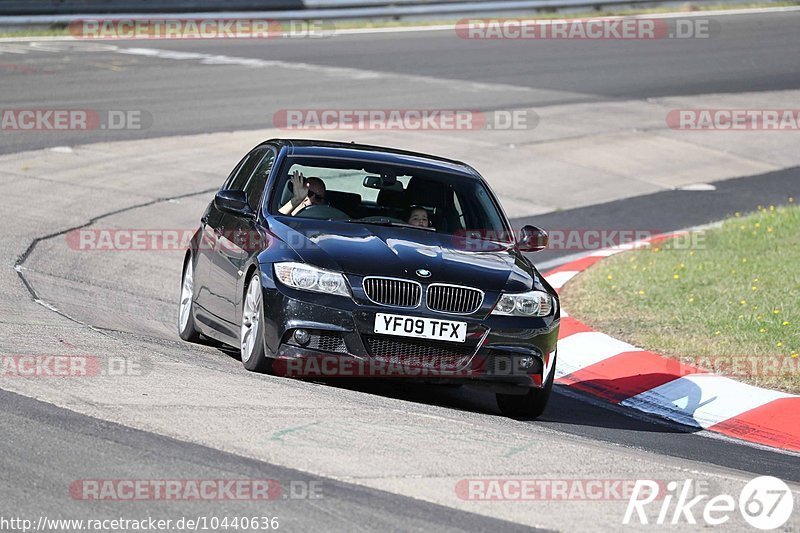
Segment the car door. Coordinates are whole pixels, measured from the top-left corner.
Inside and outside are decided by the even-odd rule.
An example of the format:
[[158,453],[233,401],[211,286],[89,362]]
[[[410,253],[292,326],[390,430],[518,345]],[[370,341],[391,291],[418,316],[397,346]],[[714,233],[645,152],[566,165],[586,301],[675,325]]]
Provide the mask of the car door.
[[[225,279],[226,271],[218,257],[218,249],[228,245],[225,241],[225,226],[228,222],[227,215],[218,209],[212,200],[201,220],[201,237],[197,252],[195,280],[197,305],[215,317],[230,322],[230,308],[234,296],[230,288],[230,283]],[[263,150],[256,149],[245,156],[235,168],[221,189],[233,189],[242,190],[263,155]]]
[[[221,226],[222,214],[215,206],[212,200],[201,218],[199,239],[194,250],[195,260],[194,273],[195,301],[196,305],[206,311],[210,311],[214,306],[212,302],[214,294],[209,286],[212,276],[212,250],[216,245],[217,238],[214,228]],[[234,179],[251,154],[248,154],[237,163],[220,189],[225,189]]]
[[[223,231],[218,237],[219,246],[214,249],[214,263],[220,277],[219,290],[226,297],[219,302],[225,307],[220,310],[220,317],[234,324],[239,324],[239,309],[246,281],[244,278],[246,265],[250,257],[260,251],[261,234],[257,226],[260,207],[265,186],[277,154],[271,147],[263,147],[253,152],[253,164],[249,161],[242,170],[242,175],[235,179],[231,187],[245,192],[251,209],[258,215],[254,218],[225,213],[222,218]],[[242,177],[245,172],[249,175],[245,181]]]

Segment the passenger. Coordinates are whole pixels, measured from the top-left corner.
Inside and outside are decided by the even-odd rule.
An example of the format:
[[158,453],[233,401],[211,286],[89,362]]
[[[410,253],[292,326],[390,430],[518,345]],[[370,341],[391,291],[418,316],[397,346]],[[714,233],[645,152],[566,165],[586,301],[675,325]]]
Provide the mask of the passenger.
[[408,220],[408,224],[415,226],[422,227],[429,227],[429,222],[428,213],[426,209],[422,207],[415,206],[411,208]]
[[326,198],[326,187],[324,181],[317,177],[310,177],[306,178],[302,173],[295,170],[290,177],[293,188],[293,198],[279,209],[280,214],[295,216],[304,209],[313,205],[324,205]]

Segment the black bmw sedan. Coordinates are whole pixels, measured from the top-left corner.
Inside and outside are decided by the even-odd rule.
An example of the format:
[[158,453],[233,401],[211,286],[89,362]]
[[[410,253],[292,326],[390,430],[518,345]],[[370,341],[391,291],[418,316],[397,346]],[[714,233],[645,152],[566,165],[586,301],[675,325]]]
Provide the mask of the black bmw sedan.
[[206,210],[184,258],[179,311],[179,335],[186,341],[199,341],[204,336],[241,349],[241,362],[249,370],[303,378],[411,378],[431,383],[468,384],[493,389],[502,413],[512,417],[537,417],[544,410],[553,384],[559,321],[558,296],[523,253],[544,249],[548,234],[530,225],[515,234],[496,197],[478,172],[464,163],[428,155],[372,146],[320,141],[275,139],[259,144],[238,163]]

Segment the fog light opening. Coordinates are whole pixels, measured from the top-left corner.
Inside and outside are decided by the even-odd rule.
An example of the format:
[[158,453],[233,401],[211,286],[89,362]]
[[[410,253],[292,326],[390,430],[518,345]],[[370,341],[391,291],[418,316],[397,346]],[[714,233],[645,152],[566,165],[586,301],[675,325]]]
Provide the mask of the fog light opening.
[[294,340],[299,344],[303,346],[307,345],[310,341],[311,335],[308,330],[302,329],[296,329],[293,334]]
[[519,363],[519,368],[523,370],[529,370],[533,368],[534,364],[534,358],[531,356],[523,356],[518,359]]

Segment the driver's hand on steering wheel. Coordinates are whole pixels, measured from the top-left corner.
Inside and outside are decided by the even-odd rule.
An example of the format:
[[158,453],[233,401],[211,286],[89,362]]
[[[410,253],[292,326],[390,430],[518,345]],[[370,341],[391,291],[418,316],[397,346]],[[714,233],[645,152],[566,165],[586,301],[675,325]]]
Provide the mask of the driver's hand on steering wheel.
[[314,205],[311,200],[307,195],[294,210],[292,214],[295,214],[304,209],[312,205]]

